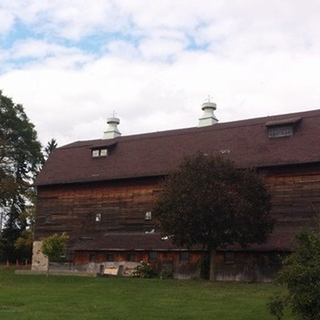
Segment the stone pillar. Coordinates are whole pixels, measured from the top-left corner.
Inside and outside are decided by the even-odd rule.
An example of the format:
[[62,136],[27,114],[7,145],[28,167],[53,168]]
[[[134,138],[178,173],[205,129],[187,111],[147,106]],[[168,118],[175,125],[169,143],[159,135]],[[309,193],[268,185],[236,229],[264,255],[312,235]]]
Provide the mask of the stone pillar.
[[48,270],[49,262],[48,258],[42,253],[41,249],[42,241],[34,241],[33,244],[32,266],[31,270],[34,271],[46,271]]

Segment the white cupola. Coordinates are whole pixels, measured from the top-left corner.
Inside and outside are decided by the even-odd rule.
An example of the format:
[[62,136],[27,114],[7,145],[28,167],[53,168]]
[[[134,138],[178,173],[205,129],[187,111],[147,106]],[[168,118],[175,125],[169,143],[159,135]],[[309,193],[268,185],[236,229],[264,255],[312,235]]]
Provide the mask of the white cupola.
[[217,123],[218,121],[219,120],[215,117],[214,112],[217,108],[215,103],[212,102],[208,101],[203,103],[202,105],[202,109],[204,112],[203,116],[200,118],[199,119],[198,127],[201,127],[213,125]]
[[104,131],[103,139],[112,139],[122,135],[121,134],[120,131],[119,131],[117,126],[120,122],[120,119],[115,117],[109,117],[111,118],[107,118],[107,123],[109,126],[105,132]]

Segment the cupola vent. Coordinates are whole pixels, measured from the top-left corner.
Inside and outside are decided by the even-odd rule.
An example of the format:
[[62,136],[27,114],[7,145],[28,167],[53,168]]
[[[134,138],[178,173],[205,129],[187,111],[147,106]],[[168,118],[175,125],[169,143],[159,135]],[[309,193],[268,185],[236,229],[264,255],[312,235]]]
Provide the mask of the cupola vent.
[[201,127],[213,125],[217,123],[218,121],[219,120],[215,117],[214,112],[216,109],[217,108],[215,103],[209,101],[202,103],[202,109],[204,112],[203,116],[200,119],[199,117],[199,122],[198,127]]
[[111,118],[107,118],[107,123],[109,126],[105,132],[104,131],[103,139],[111,139],[115,138],[119,136],[121,136],[121,134],[117,127],[120,122],[120,119],[115,117],[109,117]]

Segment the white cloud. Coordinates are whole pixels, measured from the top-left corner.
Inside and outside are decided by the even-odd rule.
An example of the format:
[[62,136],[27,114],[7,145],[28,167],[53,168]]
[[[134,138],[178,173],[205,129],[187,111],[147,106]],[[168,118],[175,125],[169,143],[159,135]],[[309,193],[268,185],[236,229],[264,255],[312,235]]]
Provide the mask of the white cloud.
[[[137,133],[196,126],[202,113],[200,106],[207,96],[211,94],[218,107],[216,115],[220,121],[224,121],[318,108],[320,99],[320,46],[317,1],[260,1],[248,0],[241,2],[222,0],[216,1],[166,0],[154,2],[123,0],[110,1],[96,0],[91,3],[79,0],[62,1],[6,0],[0,4],[0,17],[3,11],[8,18],[2,30],[4,36],[10,36],[8,29],[15,29],[15,21],[21,21],[37,34],[15,40],[10,48],[0,48],[0,60],[1,64],[0,87],[4,93],[25,106],[28,115],[36,125],[43,143],[53,138],[57,139],[60,145],[74,140],[100,138],[107,125],[104,120],[115,110],[121,119],[120,130],[123,134]],[[93,42],[97,39],[95,54],[85,36],[91,36]]]
[[59,56],[59,57],[67,55],[80,53],[80,50],[75,48],[67,48],[58,44],[50,43],[41,40],[31,39],[25,39],[16,42],[11,49],[11,59],[32,58],[44,58],[50,56]]
[[161,59],[165,60],[169,58],[174,58],[182,52],[186,45],[183,42],[169,39],[154,39],[150,38],[145,40],[140,43],[139,48],[143,56],[147,59]]
[[5,33],[6,32],[10,31],[11,28],[13,24],[14,20],[14,19],[13,15],[9,13],[0,6],[0,20],[1,21],[0,26],[0,35]]

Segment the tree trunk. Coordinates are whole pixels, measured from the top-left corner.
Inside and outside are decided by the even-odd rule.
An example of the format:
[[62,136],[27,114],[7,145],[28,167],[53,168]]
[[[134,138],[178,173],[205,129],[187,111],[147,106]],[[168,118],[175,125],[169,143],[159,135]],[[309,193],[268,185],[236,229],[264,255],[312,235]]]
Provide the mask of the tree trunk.
[[211,249],[209,250],[210,258],[210,265],[209,280],[211,281],[215,281],[216,279],[216,262],[215,258],[216,254],[216,250],[215,249]]
[[46,274],[48,279],[49,276],[49,272],[51,272],[49,270],[50,266],[50,262],[48,257],[48,261],[47,272]]

